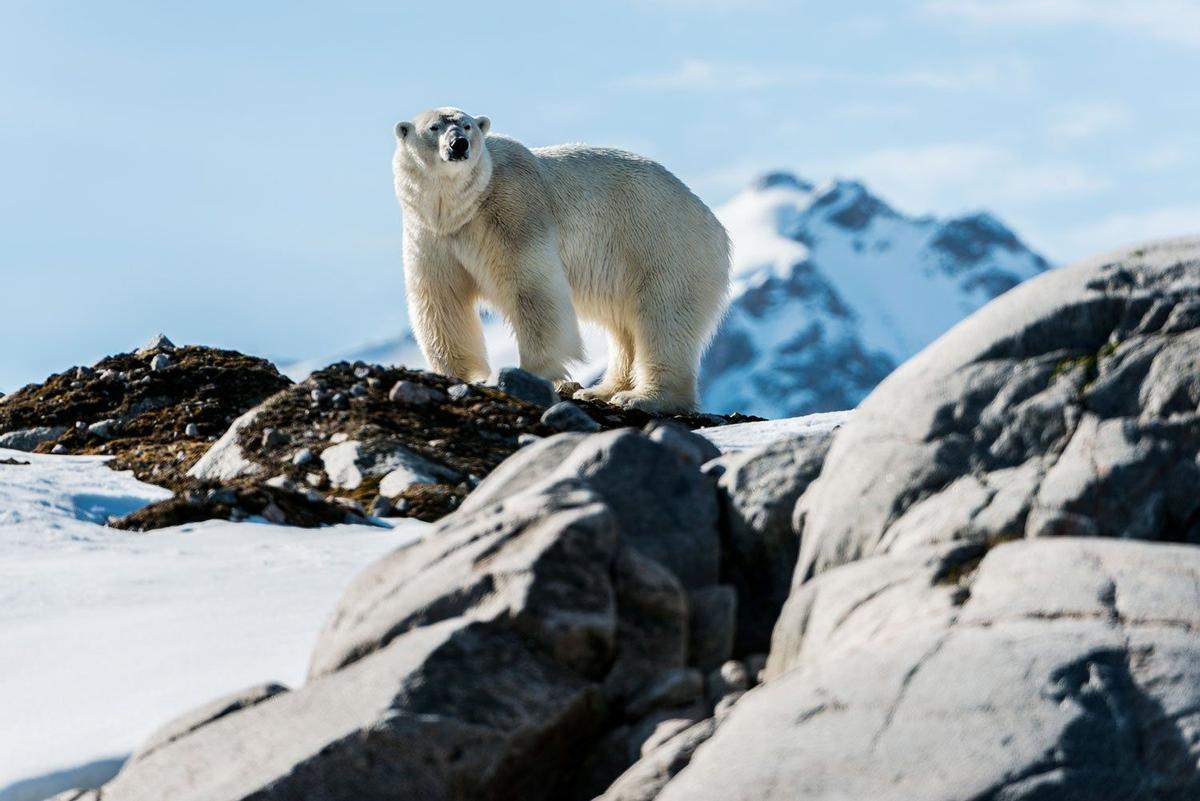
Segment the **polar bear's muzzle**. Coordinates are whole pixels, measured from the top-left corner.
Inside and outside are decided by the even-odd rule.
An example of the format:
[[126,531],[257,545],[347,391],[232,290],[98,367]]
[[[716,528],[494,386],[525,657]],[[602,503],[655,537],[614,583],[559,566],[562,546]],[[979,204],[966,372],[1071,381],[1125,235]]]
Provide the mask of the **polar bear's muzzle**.
[[468,138],[462,135],[452,136],[447,141],[445,156],[447,161],[458,161],[465,160],[469,158],[470,143]]

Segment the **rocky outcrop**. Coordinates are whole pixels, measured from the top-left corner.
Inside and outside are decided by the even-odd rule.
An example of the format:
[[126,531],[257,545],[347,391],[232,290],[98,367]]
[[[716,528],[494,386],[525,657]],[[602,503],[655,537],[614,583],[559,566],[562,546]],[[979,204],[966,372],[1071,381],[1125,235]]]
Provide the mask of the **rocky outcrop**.
[[873,799],[1185,799],[1200,795],[1200,743],[1194,735],[1200,725],[1200,552],[1195,547],[1089,539],[1037,539],[997,546],[944,544],[868,558],[822,574],[799,590],[778,626],[787,649],[773,654],[770,681],[745,696],[707,744],[657,798],[672,801],[868,798]]
[[1190,799],[1200,796],[1200,436],[1200,241],[1183,241],[1122,253],[1034,280],[984,310],[889,379],[831,439],[823,433],[716,460],[709,444],[676,427],[561,434],[536,441],[498,466],[425,541],[386,557],[353,581],[318,640],[307,685],[260,699],[222,701],[183,719],[103,789],[103,801],[163,797],[214,801],[306,797],[674,801],[868,798],[1021,801],[1055,798]]
[[801,580],[861,557],[954,540],[988,543],[1011,538],[1070,534],[1200,543],[1200,467],[1195,460],[1200,441],[1200,241],[1186,239],[1113,255],[1049,273],[1018,287],[979,312],[893,374],[857,411],[853,423],[835,439],[822,473],[803,501],[804,535]]

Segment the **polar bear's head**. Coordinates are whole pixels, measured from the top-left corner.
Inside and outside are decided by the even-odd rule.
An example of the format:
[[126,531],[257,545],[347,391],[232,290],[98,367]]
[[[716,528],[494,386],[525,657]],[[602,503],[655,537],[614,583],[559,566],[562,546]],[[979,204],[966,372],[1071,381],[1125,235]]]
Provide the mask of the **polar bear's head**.
[[484,138],[490,126],[490,120],[486,117],[473,117],[457,108],[445,107],[424,112],[415,116],[412,120],[398,123],[395,128],[397,140],[397,155],[417,160],[423,167],[435,169],[441,168],[450,169],[469,165],[480,157],[484,150]]

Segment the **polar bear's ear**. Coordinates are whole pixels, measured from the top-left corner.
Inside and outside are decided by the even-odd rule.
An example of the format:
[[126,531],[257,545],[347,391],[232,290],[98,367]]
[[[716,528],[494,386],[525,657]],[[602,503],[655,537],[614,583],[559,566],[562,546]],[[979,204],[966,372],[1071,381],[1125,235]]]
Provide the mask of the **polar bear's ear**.
[[403,140],[412,132],[413,126],[411,122],[403,121],[396,124],[395,131],[397,138]]
[[491,122],[489,118],[485,116],[476,117],[476,123],[481,133],[486,135],[490,129]]

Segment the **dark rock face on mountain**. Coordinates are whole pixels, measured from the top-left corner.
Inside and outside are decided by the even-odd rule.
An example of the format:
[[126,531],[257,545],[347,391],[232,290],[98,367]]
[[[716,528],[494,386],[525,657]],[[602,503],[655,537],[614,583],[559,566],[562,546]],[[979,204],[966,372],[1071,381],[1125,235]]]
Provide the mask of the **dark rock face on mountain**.
[[704,359],[701,380],[702,405],[716,411],[740,410],[772,418],[853,408],[896,367],[972,311],[1026,279],[1044,271],[1049,265],[992,216],[982,212],[945,220],[905,217],[856,181],[839,181],[817,186],[785,173],[770,173],[718,211],[734,242],[734,283],[730,310]]
[[[251,690],[182,717],[102,790],[103,801],[138,799],[604,799],[608,801],[781,801],[793,799],[1193,799],[1200,794],[1200,252],[1200,239],[1170,242],[1112,255],[1041,277],[990,305],[890,377],[831,438],[823,433],[716,460],[708,444],[678,428],[550,436],[503,462],[425,541],[387,556],[353,581],[316,644],[308,683],[290,692]],[[637,508],[657,522],[659,539],[637,525]],[[773,625],[769,654],[750,652]]]

